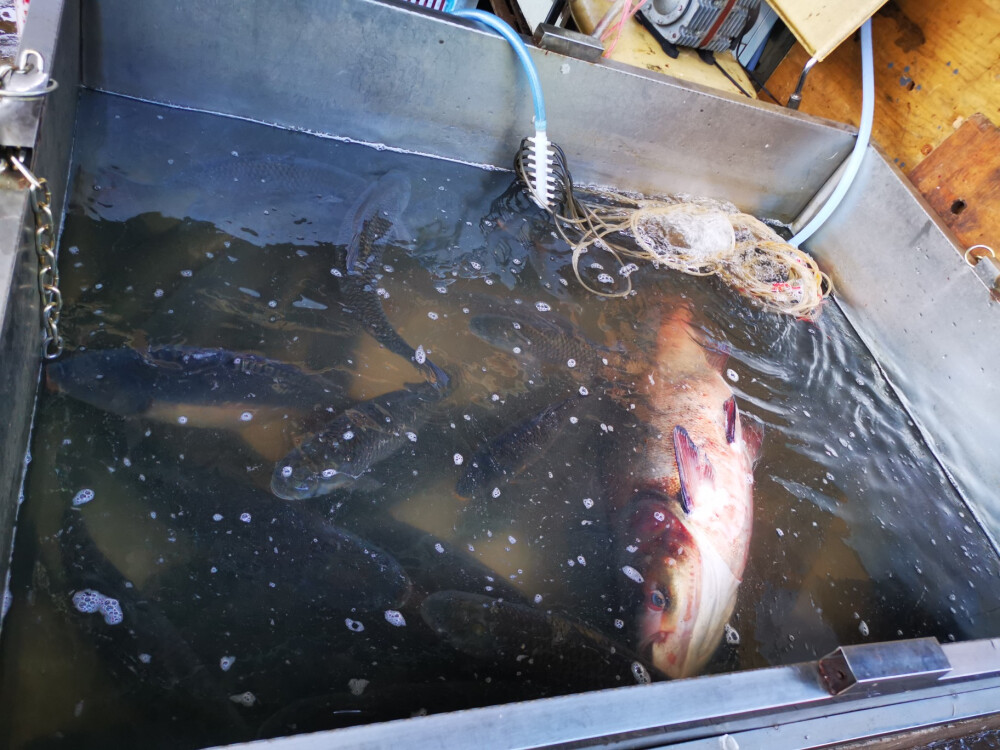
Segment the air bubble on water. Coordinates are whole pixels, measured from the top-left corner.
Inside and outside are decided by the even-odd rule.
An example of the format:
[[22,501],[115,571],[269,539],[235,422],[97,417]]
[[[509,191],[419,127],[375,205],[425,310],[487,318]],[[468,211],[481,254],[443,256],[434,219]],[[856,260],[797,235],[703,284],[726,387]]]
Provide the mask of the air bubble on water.
[[594,499],[587,497],[582,500],[584,507],[588,509],[592,508],[594,505]]
[[738,374],[731,368],[726,371],[727,378],[732,382],[738,382],[739,378]]
[[470,261],[470,265],[473,269],[478,271],[482,269],[482,264],[478,262],[473,260],[474,261]]
[[123,611],[117,599],[111,598],[105,598],[99,603],[99,608],[103,616],[104,621],[109,625],[117,625],[123,621]]
[[508,541],[510,544],[514,544],[518,541],[517,540],[513,535],[508,535]]
[[633,554],[639,550],[638,546],[634,544],[631,544],[626,546],[626,551],[630,553],[631,554]]
[[639,662],[632,662],[631,667],[633,677],[637,684],[650,684],[652,680],[651,676],[646,667]]
[[447,286],[443,285],[439,285],[435,287],[436,291],[441,294],[446,294],[448,290],[447,291]]
[[281,468],[281,474],[283,478],[290,478],[293,473],[293,466],[287,465]]
[[522,348],[518,346],[514,346],[511,351],[515,354],[519,354],[522,353]]
[[[269,308],[273,309],[277,307],[278,303],[276,300],[269,300],[267,304]],[[295,303],[292,304],[295,305]]]
[[249,411],[241,412],[240,420],[244,422],[250,422],[253,418],[253,413]]
[[839,455],[834,448],[826,444],[823,445],[823,446],[828,455],[835,457],[839,457]]
[[653,515],[655,520],[659,522],[665,521],[666,515],[661,511],[654,511]]
[[624,627],[624,621],[620,619],[615,619],[613,624],[616,629],[623,629]]
[[588,389],[584,386],[581,385],[579,388],[579,392],[581,396],[587,396],[589,393]]
[[376,289],[376,294],[380,297],[384,299],[389,299],[391,294],[384,288],[380,287]]
[[218,568],[216,566],[212,566],[210,569],[210,573],[214,574],[218,572]]
[[540,312],[546,312],[551,310],[551,306],[543,301],[535,302],[536,309]]
[[336,268],[331,268],[330,271],[331,275],[333,275],[338,278],[342,277],[342,274],[340,270]]
[[543,600],[543,598],[541,594],[535,594],[533,598],[534,603],[536,604],[540,604]]
[[182,277],[189,278],[193,275],[193,273],[190,269],[180,270],[180,274]]
[[123,458],[123,465],[127,468],[132,466],[132,464],[131,460],[127,457]]
[[387,622],[396,627],[401,627],[406,625],[404,616],[398,611],[389,609],[385,611],[384,615]]
[[740,635],[728,622],[725,626],[725,639],[728,645],[738,645],[740,642]]
[[491,395],[491,401],[496,402],[500,400],[500,395],[495,393]]
[[246,523],[250,523],[252,519],[251,514],[247,512],[245,512],[240,515],[240,521]]
[[235,656],[226,655],[226,656],[221,657],[219,664],[222,671],[226,672],[232,667],[236,660]]
[[409,431],[405,433],[408,440],[412,442],[416,442],[417,440],[417,434],[411,431]]
[[338,471],[334,468],[326,468],[321,472],[321,476],[326,479],[332,478],[334,476],[338,474]]
[[181,415],[177,417],[177,422],[182,425],[187,423],[188,419],[186,416]]
[[566,365],[570,368],[574,368],[577,364],[575,359],[571,358],[569,359],[568,359]]
[[576,416],[571,416],[569,420],[572,424],[577,424],[579,420]]
[[495,499],[500,497],[501,493],[499,487],[494,487],[491,493],[492,497]]
[[164,289],[159,289],[154,290],[154,295],[152,295],[156,298],[160,298],[163,297],[164,293]]
[[352,440],[354,437],[354,432],[350,430],[346,430],[342,435],[343,440],[348,441]]
[[606,273],[600,273],[597,278],[601,283],[610,284],[614,282],[613,277]]
[[368,685],[370,680],[357,678],[353,678],[348,681],[348,688],[352,695],[360,697]]
[[230,695],[229,699],[233,702],[248,708],[253,706],[256,702],[256,697],[251,691],[245,691],[247,692]]
[[466,545],[469,552],[475,552],[475,550],[474,546],[470,543]]
[[455,453],[453,458],[455,465],[462,465],[464,461],[464,457],[459,453]]
[[81,490],[72,498],[72,506],[79,506],[87,503],[94,499],[95,494],[93,490],[86,488]]
[[73,605],[79,612],[87,614],[97,612],[105,598],[101,593],[91,589],[86,589],[75,592],[72,598]]
[[862,620],[859,624],[859,630],[860,634],[864,637],[868,637],[870,633],[870,630],[866,622]]
[[145,664],[149,664],[151,661],[151,655],[147,653],[139,653],[138,657],[141,663]]
[[436,542],[438,543],[435,543],[434,548],[439,554],[444,554],[445,550],[443,546],[440,542]]
[[776,531],[777,535],[779,538],[784,536],[784,533],[782,529],[778,528],[776,528]]
[[582,555],[578,555],[576,559],[577,562],[582,566],[586,566],[586,561],[584,556]]
[[414,359],[417,364],[424,364],[427,358],[426,353],[422,345],[419,345],[415,351],[414,355]]
[[625,564],[621,570],[627,577],[637,583],[644,583],[644,578],[640,572],[631,566]]
[[213,521],[218,522],[222,520],[223,520],[223,515],[219,513],[215,513],[212,517]]

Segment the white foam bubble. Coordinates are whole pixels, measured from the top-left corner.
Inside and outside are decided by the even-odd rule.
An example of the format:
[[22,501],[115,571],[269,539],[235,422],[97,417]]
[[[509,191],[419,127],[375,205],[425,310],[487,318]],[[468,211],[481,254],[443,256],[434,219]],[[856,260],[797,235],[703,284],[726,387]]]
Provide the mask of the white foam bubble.
[[613,623],[615,628],[618,629],[623,629],[624,627],[624,621],[616,618]]
[[589,393],[588,389],[584,386],[581,385],[579,388],[579,392],[581,396],[587,396]]
[[394,626],[399,627],[405,626],[406,624],[404,616],[398,611],[389,609],[385,611],[384,615],[387,622]]
[[85,488],[78,491],[72,500],[72,506],[79,506],[87,503],[93,500],[95,496],[94,490]]
[[290,478],[293,473],[293,466],[287,465],[281,468],[281,474],[283,478]]
[[354,620],[350,618],[345,618],[345,624],[350,631],[358,633],[364,631],[364,625],[359,621]]
[[256,697],[251,691],[245,691],[247,692],[230,695],[229,699],[233,702],[248,708],[253,706],[256,702]]
[[321,473],[321,477],[328,479],[333,477],[338,474],[337,470],[333,468],[325,468]]
[[570,368],[575,368],[576,364],[577,364],[575,359],[571,358],[569,359],[568,359],[566,365]]
[[417,440],[417,434],[411,431],[405,433],[407,438],[412,442],[416,442]]
[[236,656],[226,655],[221,657],[219,662],[220,668],[224,672],[228,671],[232,667],[236,660]]
[[343,433],[342,437],[345,441],[349,441],[353,439],[355,435],[353,431],[349,430]]
[[240,521],[244,522],[245,523],[249,523],[252,519],[251,514],[246,512],[245,512],[240,515]]
[[652,682],[651,676],[646,667],[639,662],[633,662],[631,665],[632,674],[637,684],[648,684]]
[[541,312],[546,312],[551,310],[551,306],[544,302],[538,301],[535,305],[536,309]]
[[454,463],[456,465],[462,465],[464,461],[464,457],[459,453],[455,453],[453,457]]
[[244,411],[246,412],[241,413],[240,418],[241,421],[248,422],[253,419],[253,413],[248,411]]
[[100,604],[99,608],[103,616],[104,621],[109,625],[115,625],[120,624],[123,620],[123,611],[117,599],[111,598],[104,598]]
[[435,543],[434,548],[438,553],[444,553],[445,551],[444,547],[443,546],[440,542],[436,542],[438,543]]
[[589,498],[584,498],[582,501],[585,508],[589,509],[593,507],[594,505],[594,501],[593,499],[588,497]]
[[414,355],[414,359],[417,364],[423,364],[426,362],[427,356],[425,351],[422,345],[419,345],[415,351]]
[[728,622],[725,626],[725,639],[728,645],[738,645],[741,639],[740,635]]
[[150,663],[152,658],[150,654],[146,653],[139,653],[138,657],[141,663],[148,664]]
[[105,598],[100,592],[90,589],[75,592],[72,598],[73,605],[79,612],[88,614],[97,612]]
[[499,487],[494,487],[491,493],[492,497],[495,499],[500,497],[501,493]]
[[631,566],[625,565],[621,569],[624,574],[629,578],[637,583],[643,583],[644,579],[641,573],[637,570]]
[[213,521],[218,522],[222,520],[223,520],[223,515],[218,513],[214,513],[212,517]]

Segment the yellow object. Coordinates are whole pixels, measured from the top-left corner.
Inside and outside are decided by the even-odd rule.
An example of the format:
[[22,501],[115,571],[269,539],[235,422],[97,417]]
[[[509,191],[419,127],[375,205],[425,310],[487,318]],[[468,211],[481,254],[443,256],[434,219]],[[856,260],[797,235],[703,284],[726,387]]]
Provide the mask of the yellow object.
[[[738,61],[729,53],[716,53],[715,57],[721,67],[740,84],[738,88],[716,67],[702,61],[695,50],[687,48],[679,48],[680,56],[674,60],[664,53],[656,39],[634,19],[630,19],[623,29],[621,37],[610,57],[612,60],[672,76],[679,79],[736,94],[746,93],[756,97],[755,89]],[[582,33],[590,34],[612,4],[612,0],[570,0],[570,7],[575,23]]]
[[884,4],[886,0],[766,0],[810,55],[821,61],[854,32]]

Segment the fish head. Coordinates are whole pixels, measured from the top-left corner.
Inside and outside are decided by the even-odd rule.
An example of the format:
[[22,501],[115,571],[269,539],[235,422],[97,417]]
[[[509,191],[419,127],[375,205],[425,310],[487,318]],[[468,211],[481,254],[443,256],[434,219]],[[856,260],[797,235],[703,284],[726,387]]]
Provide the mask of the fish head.
[[700,540],[697,530],[687,523],[686,515],[678,500],[652,495],[635,504],[630,521],[630,533],[634,541],[630,547],[642,573],[629,577],[640,580],[641,600],[637,608],[640,653],[648,657],[653,665],[671,678],[689,677],[699,673],[717,649],[726,624],[734,606],[739,581],[711,545]]
[[293,451],[276,464],[271,481],[271,490],[277,497],[287,500],[301,500],[324,496],[350,483],[353,478],[334,466],[322,466],[306,445]]
[[475,315],[470,319],[469,327],[473,334],[495,347],[514,354],[525,354],[532,342],[524,325],[513,317],[494,314]]

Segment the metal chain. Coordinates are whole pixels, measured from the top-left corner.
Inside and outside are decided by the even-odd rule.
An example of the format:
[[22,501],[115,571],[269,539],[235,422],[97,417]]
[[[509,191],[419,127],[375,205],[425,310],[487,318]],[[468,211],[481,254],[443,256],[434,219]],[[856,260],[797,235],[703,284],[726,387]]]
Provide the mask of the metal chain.
[[36,177],[18,157],[9,156],[11,163],[30,184],[29,193],[35,226],[34,241],[38,264],[38,287],[41,299],[41,315],[44,332],[42,354],[48,360],[56,359],[63,353],[64,343],[58,329],[62,305],[62,298],[59,286],[59,276],[55,254],[55,227],[51,207],[51,193],[45,180]]

